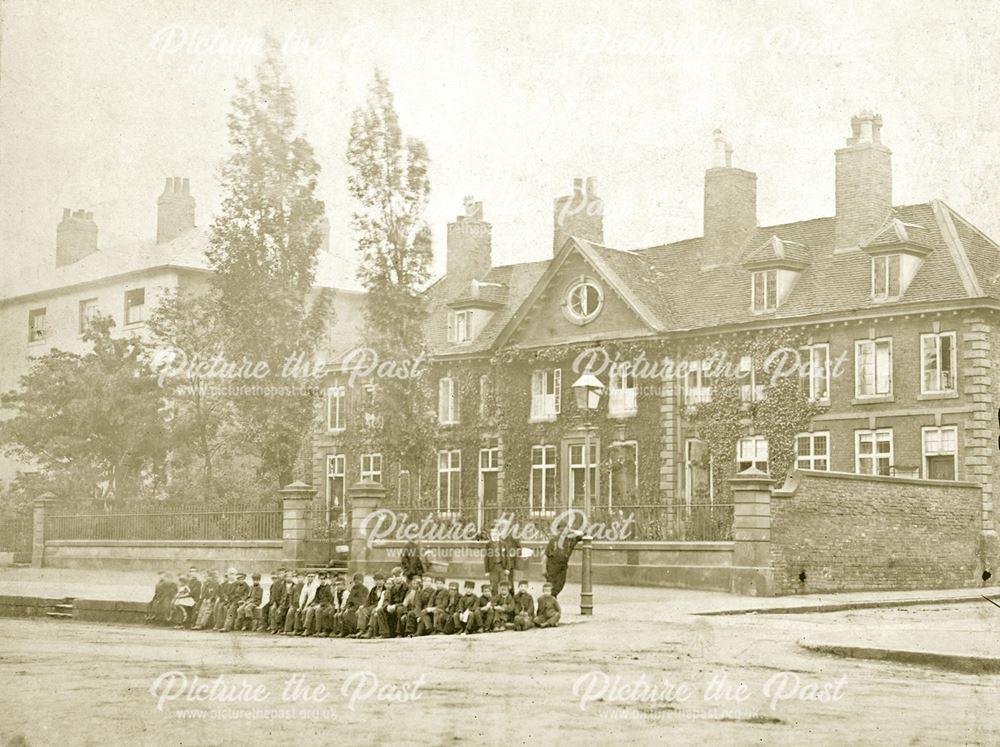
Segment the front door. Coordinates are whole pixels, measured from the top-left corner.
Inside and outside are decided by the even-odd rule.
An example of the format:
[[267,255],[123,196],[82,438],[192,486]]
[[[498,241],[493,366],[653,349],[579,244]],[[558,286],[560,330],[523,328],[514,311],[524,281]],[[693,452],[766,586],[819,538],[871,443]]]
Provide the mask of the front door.
[[499,512],[498,497],[498,447],[481,448],[479,460],[479,494],[478,527],[481,532],[488,532],[498,517]]
[[600,447],[599,440],[595,435],[590,438],[589,460],[585,459],[587,440],[585,436],[571,436],[563,440],[563,463],[568,467],[563,472],[563,493],[566,497],[565,507],[585,510],[587,503],[587,471],[589,467],[589,487],[592,511],[599,503],[600,487],[598,470]]

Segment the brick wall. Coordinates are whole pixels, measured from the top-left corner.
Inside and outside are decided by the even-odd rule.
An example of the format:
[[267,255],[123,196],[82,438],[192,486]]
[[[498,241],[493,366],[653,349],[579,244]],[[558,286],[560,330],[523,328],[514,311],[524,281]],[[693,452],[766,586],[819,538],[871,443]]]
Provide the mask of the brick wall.
[[[973,587],[981,585],[980,536],[982,517],[981,489],[978,485],[956,482],[940,482],[801,471],[794,474],[788,488],[774,492],[771,501],[771,539],[770,558],[777,594],[868,589],[920,589]],[[804,571],[805,581],[798,579]]]

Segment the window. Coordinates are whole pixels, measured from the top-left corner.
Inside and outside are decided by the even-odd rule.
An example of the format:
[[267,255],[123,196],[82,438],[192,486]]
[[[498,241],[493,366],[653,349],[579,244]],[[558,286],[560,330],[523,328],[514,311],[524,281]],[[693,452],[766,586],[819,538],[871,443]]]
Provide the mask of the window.
[[143,288],[127,291],[125,294],[125,324],[127,325],[140,323],[144,321],[145,293]]
[[893,458],[893,442],[892,429],[880,429],[876,430],[860,430],[855,432],[856,450],[856,471],[859,474],[880,475],[887,476],[891,474]]
[[808,397],[811,402],[829,401],[830,366],[829,345],[824,343],[809,345],[801,348],[800,352],[804,366],[802,382],[808,386]]
[[479,386],[479,414],[480,418],[487,418],[492,415],[494,406],[494,396],[493,381],[489,376],[484,374],[480,377]]
[[830,471],[830,456],[829,451],[830,445],[829,432],[817,432],[815,433],[799,433],[796,438],[796,467],[800,469]]
[[439,379],[438,414],[439,424],[446,425],[454,424],[458,422],[458,414],[455,384],[454,380],[449,376]]
[[531,460],[531,480],[529,490],[529,502],[530,510],[533,515],[544,516],[554,515],[553,507],[556,499],[556,447],[552,445],[539,445],[532,447]]
[[[334,518],[344,519],[346,507],[344,499],[345,495],[345,457],[342,453],[337,455],[328,455],[326,461],[327,466],[326,509],[326,522],[330,523]],[[340,514],[338,518],[336,514]]]
[[560,412],[561,388],[561,369],[545,369],[532,372],[532,395],[530,420],[537,421],[554,420]]
[[327,388],[327,431],[341,431],[345,429],[345,409],[346,390],[344,386],[336,386]]
[[382,483],[382,455],[378,453],[361,454],[361,461],[360,479],[363,481],[369,481],[378,483]]
[[921,335],[921,393],[935,393],[950,392],[956,389],[955,373],[956,369],[956,337],[955,332],[947,332]]
[[922,429],[923,457],[923,475],[925,479],[944,480],[955,480],[957,473],[957,426],[947,427],[926,427]]
[[612,442],[610,449],[610,454],[608,462],[608,508],[630,506],[638,503],[638,445],[636,441]]
[[96,298],[82,300],[79,305],[79,332],[82,334],[89,330],[93,322],[99,314],[98,302]]
[[777,306],[777,270],[767,270],[754,272],[752,280],[752,309],[756,313],[775,310]]
[[458,343],[469,342],[472,338],[472,327],[471,320],[472,313],[469,309],[460,311],[452,311],[448,313],[448,325],[447,338],[449,342]]
[[46,316],[46,310],[44,307],[38,309],[30,310],[28,315],[29,337],[29,342],[37,342],[45,339],[47,333]]
[[872,340],[859,340],[855,342],[855,365],[856,397],[888,396],[892,394],[892,341],[890,337]]
[[632,416],[637,413],[636,386],[635,376],[627,364],[616,364],[612,365],[610,375],[609,398],[609,414],[613,417],[621,417]]
[[753,402],[763,400],[765,395],[763,383],[758,383],[759,380],[763,381],[765,376],[753,365],[752,356],[741,356],[738,368],[738,378],[740,382],[740,396],[742,401],[747,402]]
[[884,255],[872,257],[872,299],[877,300],[885,300],[898,298],[900,294],[900,255]]
[[585,507],[588,484],[593,506],[599,502],[593,499],[600,495],[598,476],[598,444],[596,439],[591,439],[589,459],[585,460],[586,443],[570,444],[568,449],[569,485],[569,494],[567,498],[567,507]]
[[708,383],[709,379],[709,366],[707,362],[697,361],[687,361],[687,372],[684,378],[684,400],[686,405],[692,405],[711,401],[711,387]]
[[570,287],[566,294],[565,308],[569,319],[578,324],[585,324],[593,320],[600,313],[603,303],[603,293],[600,287],[595,281],[588,279],[581,279]]
[[413,504],[413,489],[411,473],[408,469],[401,469],[398,474],[397,479],[397,497],[399,505],[404,506],[408,506]]
[[712,472],[712,460],[705,442],[698,439],[687,439],[685,443],[685,499],[688,506],[694,503],[711,503],[714,499],[714,482]]
[[768,443],[766,438],[762,436],[753,436],[740,439],[737,445],[737,459],[738,471],[741,472],[753,467],[762,472],[768,472]]
[[370,428],[377,427],[380,421],[376,411],[376,404],[377,388],[375,384],[364,384],[361,391],[362,397],[362,408],[365,427]]
[[438,452],[438,490],[437,495],[438,511],[444,513],[451,513],[460,511],[461,507],[460,497],[461,481],[461,450],[444,450]]

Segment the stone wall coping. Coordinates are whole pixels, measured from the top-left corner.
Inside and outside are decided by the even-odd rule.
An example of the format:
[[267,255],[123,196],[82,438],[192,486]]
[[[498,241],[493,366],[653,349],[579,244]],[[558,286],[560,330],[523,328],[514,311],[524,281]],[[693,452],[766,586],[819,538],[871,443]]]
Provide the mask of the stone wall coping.
[[849,472],[823,471],[794,469],[789,474],[784,485],[779,488],[773,488],[770,493],[776,497],[792,497],[798,489],[802,477],[825,479],[844,479],[857,481],[899,485],[912,485],[924,487],[953,487],[980,490],[982,486],[974,482],[942,480],[927,480],[918,478],[865,475]]
[[282,540],[131,540],[46,540],[46,547],[111,547],[115,548],[128,547],[168,547],[191,548],[282,548]]

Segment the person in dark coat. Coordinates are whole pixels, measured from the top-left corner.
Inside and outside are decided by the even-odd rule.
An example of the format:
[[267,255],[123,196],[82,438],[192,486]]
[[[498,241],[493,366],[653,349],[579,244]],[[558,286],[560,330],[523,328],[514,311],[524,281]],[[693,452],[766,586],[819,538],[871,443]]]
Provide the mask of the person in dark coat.
[[517,594],[514,597],[515,610],[514,619],[515,630],[523,631],[533,628],[533,621],[535,614],[535,605],[534,600],[528,589],[528,582],[521,580]]
[[356,572],[353,577],[353,584],[347,593],[346,598],[339,611],[335,616],[335,634],[339,636],[350,636],[357,633],[359,625],[358,612],[365,605],[368,598],[369,591],[364,582],[364,575]]
[[499,588],[499,583],[507,579],[507,572],[505,556],[505,548],[497,529],[492,529],[484,553],[484,570],[490,580],[491,586],[494,590]]
[[424,572],[423,561],[421,555],[421,549],[416,541],[411,540],[406,545],[401,556],[401,563],[404,577],[408,581],[415,576],[423,576]]
[[540,628],[553,627],[558,626],[561,615],[561,609],[556,597],[552,594],[553,588],[549,582],[543,585],[543,592],[537,601],[537,606],[536,615],[533,622],[535,626]]
[[577,531],[568,534],[558,533],[553,533],[545,549],[546,563],[545,579],[552,585],[552,596],[556,598],[565,585],[568,563],[575,547],[584,534]]
[[512,531],[508,530],[502,540],[502,551],[503,565],[506,575],[506,580],[511,590],[516,589],[515,580],[515,574],[522,550],[521,544]]
[[154,594],[147,606],[146,620],[150,622],[166,623],[170,618],[174,597],[177,591],[177,586],[170,573],[160,571],[159,578],[154,589]]

